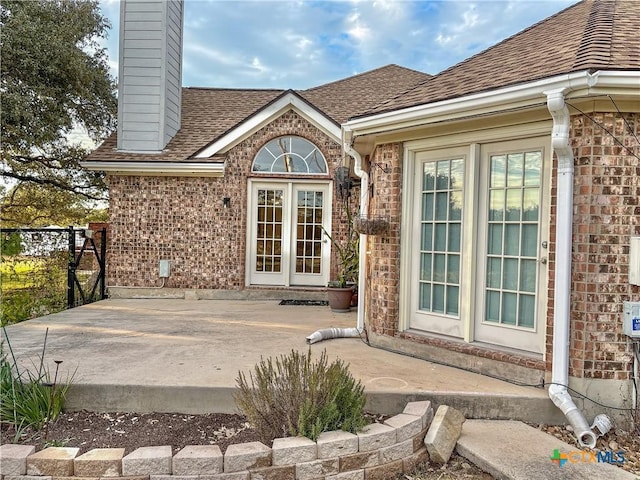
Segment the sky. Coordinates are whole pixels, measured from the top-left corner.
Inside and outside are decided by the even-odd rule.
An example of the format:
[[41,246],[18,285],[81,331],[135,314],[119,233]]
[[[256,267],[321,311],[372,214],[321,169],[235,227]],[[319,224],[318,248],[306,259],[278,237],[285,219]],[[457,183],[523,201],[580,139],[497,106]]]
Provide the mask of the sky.
[[[185,0],[184,14],[183,85],[200,87],[306,89],[391,64],[395,64],[432,74],[436,74],[575,3],[578,0],[432,0],[410,1],[376,0],[291,1],[279,0]],[[105,41],[113,76],[117,78],[119,18],[119,0],[99,0],[101,11],[110,21],[112,26],[109,38]]]

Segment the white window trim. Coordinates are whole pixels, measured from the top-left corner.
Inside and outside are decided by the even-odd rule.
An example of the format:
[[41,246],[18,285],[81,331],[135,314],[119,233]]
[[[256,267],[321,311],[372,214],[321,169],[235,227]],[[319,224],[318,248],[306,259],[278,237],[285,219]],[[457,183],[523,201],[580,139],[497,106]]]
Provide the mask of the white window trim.
[[[299,135],[289,134],[275,137],[263,145],[253,159],[251,167],[251,174],[266,174],[280,176],[296,176],[309,175],[325,177],[329,174],[329,167],[326,158],[318,146],[314,143],[306,138]],[[277,157],[274,157],[270,171],[259,171],[254,170],[257,158],[265,150],[273,157],[273,153],[266,147],[275,140],[286,139],[294,138],[300,139],[314,147],[315,151],[320,155],[324,164],[325,171],[321,172],[282,171],[273,171],[273,164],[277,159],[286,154],[282,154]],[[287,153],[296,155],[302,159],[308,167],[307,158],[312,154],[310,154],[305,157],[290,149]],[[292,141],[288,143],[291,145]]]
[[331,120],[296,94],[288,92],[267,107],[245,120],[223,136],[213,142],[196,155],[195,158],[207,158],[219,153],[224,153],[260,129],[288,111],[292,110],[314,125],[338,143],[341,144],[341,128]]

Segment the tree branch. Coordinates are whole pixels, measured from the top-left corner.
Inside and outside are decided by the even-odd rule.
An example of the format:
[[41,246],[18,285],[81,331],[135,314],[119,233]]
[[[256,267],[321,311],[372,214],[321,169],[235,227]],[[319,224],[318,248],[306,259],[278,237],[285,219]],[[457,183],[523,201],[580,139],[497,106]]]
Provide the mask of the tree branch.
[[80,195],[90,200],[94,200],[99,201],[108,199],[106,197],[89,193],[83,189],[89,190],[93,187],[89,185],[81,186],[74,186],[52,179],[44,179],[29,175],[22,175],[15,172],[3,171],[0,175],[4,177],[7,177],[26,182],[29,182],[41,185],[50,185],[65,191]]

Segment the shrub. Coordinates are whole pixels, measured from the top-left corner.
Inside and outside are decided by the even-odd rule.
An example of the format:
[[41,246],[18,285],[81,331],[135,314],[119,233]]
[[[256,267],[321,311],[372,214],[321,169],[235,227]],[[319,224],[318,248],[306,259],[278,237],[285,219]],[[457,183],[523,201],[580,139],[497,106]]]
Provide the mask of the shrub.
[[265,444],[276,438],[291,436],[305,436],[315,441],[323,431],[342,430],[355,433],[367,424],[364,409],[365,402],[364,387],[350,375],[347,365],[338,359],[329,365],[325,350],[317,361],[311,360],[311,350],[305,355],[293,350],[289,355],[276,358],[262,359],[248,378],[240,371],[237,380],[239,391],[236,395],[236,402]]
[[[0,421],[14,425],[17,432],[21,432],[24,428],[30,427],[40,430],[51,420],[55,420],[62,410],[67,391],[71,383],[71,379],[67,380],[64,385],[57,384],[58,367],[61,362],[56,361],[56,372],[52,382],[48,370],[44,365],[44,360],[41,356],[39,367],[33,372],[28,369],[20,370],[17,363],[4,329],[3,329],[11,357],[5,352],[5,343],[0,343]],[[46,336],[43,348],[43,353],[46,347]]]

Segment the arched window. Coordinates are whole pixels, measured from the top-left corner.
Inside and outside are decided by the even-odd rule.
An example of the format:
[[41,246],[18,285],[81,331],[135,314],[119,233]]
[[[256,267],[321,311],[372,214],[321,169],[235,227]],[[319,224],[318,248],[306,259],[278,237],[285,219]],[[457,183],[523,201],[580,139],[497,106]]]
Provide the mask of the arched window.
[[327,165],[324,156],[314,144],[303,138],[295,136],[284,136],[272,140],[262,147],[256,156],[252,168],[252,172],[283,174],[327,174]]

